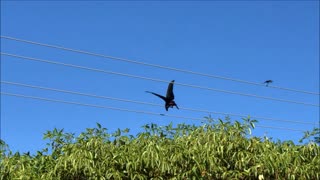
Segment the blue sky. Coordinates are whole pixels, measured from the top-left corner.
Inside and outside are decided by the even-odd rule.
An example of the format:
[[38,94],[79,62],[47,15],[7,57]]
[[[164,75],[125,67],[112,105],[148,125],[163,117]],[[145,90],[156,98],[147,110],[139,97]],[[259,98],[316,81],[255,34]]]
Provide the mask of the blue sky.
[[[1,35],[66,47],[85,51],[200,72],[261,83],[271,78],[276,86],[315,92],[319,92],[319,1],[271,1],[253,2],[247,1],[157,2],[125,2],[81,1],[77,2],[51,1],[1,1]],[[142,130],[141,126],[147,123],[155,123],[165,125],[171,122],[178,123],[199,124],[199,121],[125,112],[34,100],[1,95],[1,137],[13,151],[35,151],[45,147],[46,142],[42,140],[43,133],[54,128],[63,128],[67,132],[79,133],[99,122],[111,132],[119,128],[130,128],[133,135]],[[73,68],[28,61],[1,55],[1,80],[74,91],[98,95],[162,104],[162,100],[145,92],[147,89],[164,95],[168,84],[83,70]],[[1,38],[1,52],[49,60],[165,80],[169,81],[173,79],[177,82],[269,97],[319,104],[319,96],[233,82],[143,66],[18,42]],[[240,114],[314,123],[306,124],[289,123],[259,119],[258,125],[305,130],[310,130],[319,123],[319,107],[287,103],[180,86],[175,85],[176,103],[181,107]],[[2,84],[0,91],[55,99],[159,113],[166,113],[164,108],[80,96]],[[296,141],[304,134],[301,132],[257,127],[252,134],[258,136],[266,135],[275,139]],[[168,114],[188,117],[201,118],[209,114],[174,109],[170,109]],[[215,118],[224,118],[223,115],[211,114]],[[230,117],[238,121],[241,117]]]

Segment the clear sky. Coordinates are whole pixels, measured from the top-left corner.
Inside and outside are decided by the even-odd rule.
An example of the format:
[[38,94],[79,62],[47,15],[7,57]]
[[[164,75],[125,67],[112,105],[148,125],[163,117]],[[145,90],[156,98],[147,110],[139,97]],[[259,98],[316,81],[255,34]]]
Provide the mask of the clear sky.
[[[1,35],[60,46],[139,61],[261,83],[268,79],[274,80],[272,85],[277,86],[314,92],[319,92],[319,1],[229,1],[145,2],[63,1],[1,1]],[[54,128],[64,128],[66,132],[78,133],[93,127],[98,122],[111,132],[119,128],[130,128],[134,135],[141,130],[141,126],[147,123],[154,123],[165,125],[171,122],[177,123],[200,124],[198,120],[183,119],[126,112],[35,100],[1,95],[1,137],[13,151],[34,151],[44,148],[46,142],[42,140],[43,133]],[[162,100],[144,92],[147,90],[165,94],[167,83],[157,82],[95,72],[73,68],[24,60],[1,55],[1,80],[113,97],[162,104]],[[310,103],[319,104],[319,96],[275,89],[262,86],[256,86],[133,64],[18,42],[1,38],[1,52],[49,60],[170,81],[174,79],[178,83],[183,83],[237,92]],[[177,104],[181,107],[282,119],[287,120],[309,122],[314,124],[301,124],[259,119],[258,125],[304,130],[310,130],[319,123],[319,107],[255,98],[175,85],[174,90]],[[1,83],[1,91],[5,92],[106,106],[158,113],[167,113],[163,107],[142,105],[21,87]],[[296,141],[304,134],[301,132],[257,127],[252,134],[258,136],[266,135],[275,139]],[[168,114],[188,117],[201,118],[209,114],[184,110],[170,109]],[[224,115],[212,114],[213,118],[224,118]],[[241,117],[230,117],[238,121]]]

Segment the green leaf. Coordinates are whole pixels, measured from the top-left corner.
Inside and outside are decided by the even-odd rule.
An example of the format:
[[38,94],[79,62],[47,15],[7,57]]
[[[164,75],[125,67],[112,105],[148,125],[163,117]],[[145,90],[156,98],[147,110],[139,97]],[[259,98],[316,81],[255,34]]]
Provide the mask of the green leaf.
[[98,128],[101,129],[101,124],[97,123],[96,123]]

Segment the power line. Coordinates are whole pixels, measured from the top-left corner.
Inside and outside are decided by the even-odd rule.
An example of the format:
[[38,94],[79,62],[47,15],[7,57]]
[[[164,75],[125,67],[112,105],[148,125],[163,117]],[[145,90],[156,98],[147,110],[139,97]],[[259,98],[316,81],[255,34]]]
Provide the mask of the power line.
[[[112,74],[117,75],[134,78],[147,80],[166,83],[169,83],[169,81],[158,79],[141,76],[134,75],[123,73],[92,68],[77,65],[64,63],[53,61],[35,58],[23,56],[1,52],[1,55],[9,56],[27,60],[35,61],[40,62],[65,66],[75,68],[98,72],[108,74]],[[319,107],[319,105],[318,104],[314,104],[308,103],[289,100],[275,98],[263,96],[257,96],[259,95],[241,93],[237,92],[218,89],[200,86],[189,84],[179,83],[175,82],[176,85],[179,85],[188,87],[201,89],[220,92],[231,94],[241,95],[242,96],[253,97],[257,98],[284,102],[298,104],[311,106],[315,106]]]
[[[142,65],[152,67],[180,72],[186,73],[213,78],[220,79],[237,82],[242,83],[259,86],[265,86],[261,83],[259,83],[243,80],[220,76],[209,74],[198,72],[182,69],[167,66],[163,66],[161,65],[148,63],[122,58],[111,56],[100,54],[79,50],[68,48],[60,46],[53,45],[36,42],[7,36],[0,36],[2,38],[30,44],[42,46],[52,48],[68,51],[78,53],[84,54],[92,56],[100,57],[113,60]],[[320,95],[320,93],[294,89],[276,86],[270,85],[267,87],[283,90],[302,93],[316,95]]]
[[[5,92],[0,92],[0,94],[6,95],[9,96],[13,96],[22,98],[26,98],[35,100],[39,100],[51,102],[61,103],[75,105],[90,107],[98,108],[115,110],[120,111],[130,112],[143,114],[154,115],[159,116],[157,115],[170,117],[183,119],[200,120],[205,120],[202,118],[196,118],[190,117],[178,116],[166,114],[160,114],[152,112],[144,111],[133,110],[129,109],[119,108],[108,106],[103,106],[91,104],[80,103],[78,102],[66,101],[54,99],[45,98],[33,96],[29,96],[20,94],[9,93]],[[279,129],[284,130],[295,131],[304,132],[304,130],[281,127],[265,126],[260,125],[256,125],[256,127],[266,128],[273,129]]]
[[[47,87],[33,85],[20,83],[7,81],[1,81],[2,84],[7,84],[12,85],[25,87],[37,89],[46,90],[52,91],[65,93],[79,95],[83,96],[92,97],[100,99],[106,99],[118,101],[127,102],[131,103],[149,105],[154,106],[158,106],[162,107],[163,105],[146,102],[132,100],[117,98],[105,96],[96,95],[92,94],[78,92],[60,89],[51,88]],[[210,113],[212,114],[216,114],[229,115],[234,116],[247,117],[246,115],[227,113],[217,112],[206,110],[197,109],[187,108],[180,107],[180,109],[189,111]],[[252,118],[259,119],[263,119],[273,121],[278,121],[290,123],[306,124],[310,124],[314,125],[314,123],[310,122],[299,121],[287,120],[271,118],[263,117],[251,116]]]
[[148,105],[155,106],[159,106],[163,107],[163,105],[151,103],[139,101],[124,99],[120,98],[116,98],[107,96],[96,95],[92,94],[78,92],[66,90],[60,89],[51,88],[47,87],[33,85],[20,83],[7,81],[1,81],[1,83],[6,84],[18,86],[20,86],[37,89],[46,90],[52,91],[65,93],[79,95],[83,96],[92,97],[100,99],[105,99],[118,101],[127,102],[131,103]]
[[286,130],[295,131],[306,132],[304,130],[296,129],[288,128],[280,127],[268,126],[256,125],[257,127],[271,129],[275,129]]
[[166,114],[162,114],[150,112],[134,110],[127,109],[123,108],[119,108],[110,106],[104,106],[89,104],[82,103],[69,101],[60,100],[45,98],[33,96],[29,96],[20,94],[9,93],[5,92],[1,92],[1,94],[7,95],[10,96],[14,96],[24,98],[26,98],[40,100],[52,102],[56,102],[60,103],[77,105],[91,107],[107,109],[121,111],[131,112],[143,114],[155,115],[159,116],[158,115],[170,117],[183,119],[202,120],[204,120],[201,118],[196,118],[190,117],[178,116]]

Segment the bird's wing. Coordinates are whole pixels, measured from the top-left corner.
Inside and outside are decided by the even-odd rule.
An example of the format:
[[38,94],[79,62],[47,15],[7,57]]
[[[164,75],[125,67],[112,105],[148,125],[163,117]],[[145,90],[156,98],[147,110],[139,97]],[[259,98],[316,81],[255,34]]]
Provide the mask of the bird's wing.
[[166,97],[168,100],[173,100],[174,99],[174,95],[173,90],[174,80],[173,80],[169,83],[168,87]]
[[166,101],[166,97],[163,96],[153,92],[147,91],[145,92],[150,93],[156,96],[157,96],[165,101]]

